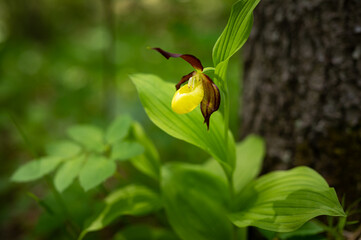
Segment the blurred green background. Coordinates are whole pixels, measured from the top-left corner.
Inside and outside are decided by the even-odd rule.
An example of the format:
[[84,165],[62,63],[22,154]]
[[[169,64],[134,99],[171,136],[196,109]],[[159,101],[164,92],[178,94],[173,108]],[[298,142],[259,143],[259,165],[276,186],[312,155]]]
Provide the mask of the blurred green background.
[[[147,117],[138,99],[136,91],[129,78],[131,73],[154,73],[171,82],[177,83],[182,76],[193,70],[188,64],[178,59],[165,60],[160,54],[147,49],[148,46],[159,47],[171,52],[192,54],[200,58],[205,67],[212,66],[212,47],[225,26],[233,1],[204,0],[28,0],[1,0],[0,5],[0,141],[1,167],[0,172],[0,239],[67,239],[59,228],[64,220],[45,215],[39,215],[44,211],[26,193],[31,192],[51,203],[53,200],[45,183],[18,184],[10,183],[9,178],[18,166],[42,154],[47,143],[64,138],[67,127],[79,123],[87,123],[105,127],[119,114],[128,113],[143,125],[147,133],[159,150],[162,161],[186,161],[197,162],[209,158],[206,154],[192,146],[170,137],[154,126]],[[76,184],[64,194],[75,219],[81,226],[96,206],[96,202],[101,195],[98,190],[86,193]],[[241,62],[239,57],[231,61],[229,75],[232,93],[232,116],[231,125],[233,132],[237,133],[239,125],[238,117],[241,70]]]

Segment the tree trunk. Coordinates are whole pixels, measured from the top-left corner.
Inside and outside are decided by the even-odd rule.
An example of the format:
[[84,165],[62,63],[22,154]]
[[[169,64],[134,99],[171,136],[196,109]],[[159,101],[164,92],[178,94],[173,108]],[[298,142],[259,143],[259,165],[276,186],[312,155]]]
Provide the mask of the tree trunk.
[[254,12],[254,24],[250,39],[245,47],[245,63],[242,136],[255,133],[265,137],[267,144],[267,155],[263,172],[279,169],[286,169],[300,165],[307,165],[317,170],[336,190],[340,198],[345,194],[347,206],[361,196],[361,0],[296,0],[292,1],[278,0],[269,1],[263,0]]

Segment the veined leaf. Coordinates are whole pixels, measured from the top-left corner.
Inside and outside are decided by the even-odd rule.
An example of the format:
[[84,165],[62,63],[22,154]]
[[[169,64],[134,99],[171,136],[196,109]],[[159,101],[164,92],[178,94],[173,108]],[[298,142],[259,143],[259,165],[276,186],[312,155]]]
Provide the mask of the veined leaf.
[[210,128],[208,132],[206,127],[203,123],[203,118],[199,109],[198,109],[186,114],[178,114],[172,111],[171,106],[171,102],[175,89],[173,84],[165,82],[155,75],[145,74],[138,74],[130,76],[137,89],[140,99],[147,114],[154,124],[173,137],[180,139],[197,146],[208,152],[227,169],[228,173],[230,173],[234,167],[235,155],[234,139],[230,131],[228,135],[228,148],[226,148],[224,136],[224,124],[220,113],[216,112],[212,115],[210,122]]
[[131,142],[125,141],[123,142],[117,142],[112,146],[111,159],[114,160],[126,160],[139,155],[143,153],[145,151],[144,150],[143,146],[136,142]]
[[212,56],[213,56],[214,66],[216,66],[220,63],[227,60],[235,53],[241,48],[248,38],[253,24],[253,17],[252,13],[254,9],[261,0],[241,0],[233,4],[229,20],[224,30],[214,46]]
[[94,126],[90,125],[77,125],[70,128],[69,128],[67,132],[70,138],[81,144],[86,148],[93,151],[100,152],[104,150],[104,135],[102,130]]
[[48,156],[27,163],[18,168],[14,174],[12,175],[11,180],[17,182],[21,182],[32,181],[40,178],[54,170],[59,164],[62,160],[62,158],[55,156]]
[[77,144],[76,143],[71,141],[63,140],[64,141],[53,142],[46,146],[46,152],[50,155],[57,156],[65,158],[68,158],[76,155],[80,153],[81,151],[81,147]]
[[235,193],[239,193],[243,188],[247,184],[256,177],[259,173],[261,169],[262,163],[265,153],[265,145],[264,140],[260,137],[255,135],[251,135],[241,142],[237,144],[236,149],[236,165],[235,170],[233,174],[233,182]]
[[131,125],[132,120],[130,116],[126,115],[120,115],[122,116],[118,116],[111,124],[108,128],[106,132],[106,141],[110,144],[112,144],[124,138],[128,133],[129,129]]
[[54,184],[58,191],[61,192],[65,190],[75,179],[78,176],[79,172],[83,165],[85,159],[85,155],[79,155],[63,163],[64,164],[60,167],[55,175],[54,182]]
[[254,226],[264,229],[277,232],[286,232],[293,231],[300,227],[309,220],[319,215],[342,216],[346,216],[339,202],[334,189],[329,187],[327,183],[318,173],[311,169],[306,167],[298,167],[288,171],[280,171],[267,174],[256,180],[248,186],[242,192],[238,206],[240,206],[240,211],[229,215],[229,217],[234,224],[239,227]]
[[90,155],[92,156],[88,157],[87,161],[81,170],[79,174],[79,178],[80,184],[84,189],[86,191],[97,186],[108,178],[113,175],[116,169],[116,163],[113,161],[102,156],[94,155]]
[[131,159],[131,163],[139,170],[145,174],[157,180],[159,179],[160,171],[160,161],[158,152],[151,140],[147,137],[142,127],[139,123],[135,122],[132,127],[132,132],[134,139],[138,142],[143,146],[145,150],[143,154],[136,156]]
[[158,195],[152,191],[145,187],[141,186],[133,185],[129,185],[110,194],[105,200],[106,206],[102,211],[95,219],[87,228],[83,230],[79,237],[79,240],[83,238],[88,232],[100,230],[108,225],[113,221],[120,216],[125,215],[135,215],[135,216],[147,214],[151,212],[156,211],[161,208],[161,201]]
[[232,227],[230,221],[226,218],[226,213],[229,202],[229,192],[226,183],[217,176],[211,174],[205,170],[200,166],[181,163],[172,163],[163,167],[161,173],[162,173],[161,182],[163,197],[163,201],[167,216],[171,225],[180,238],[187,240],[191,239],[204,240],[208,240],[231,239],[232,231]]

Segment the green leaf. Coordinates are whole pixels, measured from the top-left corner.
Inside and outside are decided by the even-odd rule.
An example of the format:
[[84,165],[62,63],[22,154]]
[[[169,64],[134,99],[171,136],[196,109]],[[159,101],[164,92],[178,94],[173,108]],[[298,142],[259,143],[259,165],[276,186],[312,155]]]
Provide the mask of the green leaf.
[[160,161],[158,152],[151,140],[147,137],[141,125],[140,124],[135,122],[132,127],[132,134],[135,140],[141,144],[143,146],[145,150],[143,154],[136,156],[131,159],[131,163],[139,170],[145,174],[157,180],[159,179],[160,171]]
[[53,142],[46,146],[46,150],[47,154],[64,158],[68,158],[76,155],[80,153],[81,151],[81,147],[77,144],[71,141],[63,140],[64,141]]
[[172,111],[171,106],[171,102],[175,89],[173,84],[165,82],[155,75],[141,74],[131,75],[131,78],[137,89],[140,99],[147,114],[154,124],[170,135],[174,137],[185,141],[201,148],[209,153],[226,168],[229,175],[233,168],[235,160],[235,149],[233,135],[229,131],[228,148],[226,148],[224,136],[224,125],[222,117],[219,112],[215,112],[212,116],[210,122],[210,128],[208,132],[206,127],[203,123],[203,116],[198,108],[191,112],[186,114],[178,114]]
[[295,230],[311,219],[319,215],[342,216],[346,216],[339,202],[334,189],[329,187],[327,183],[318,173],[311,169],[306,167],[298,167],[288,171],[280,171],[271,173],[263,176],[253,182],[243,190],[238,204],[240,211],[229,215],[229,217],[234,224],[239,227],[254,226],[264,229],[277,232],[287,232]]
[[272,240],[275,239],[292,239],[296,240],[305,239],[326,239],[324,238],[320,238],[318,234],[319,234],[326,231],[325,230],[323,226],[322,226],[318,223],[314,221],[309,221],[302,226],[298,229],[294,231],[291,232],[281,233],[274,232],[262,229],[258,229],[258,230],[262,235],[268,239]]
[[91,155],[84,166],[81,170],[79,175],[79,179],[81,186],[85,189],[83,190],[87,191],[92,188],[93,188],[103,182],[108,178],[113,175],[116,169],[116,165],[114,161],[108,159],[102,156],[95,155]]
[[123,139],[128,133],[129,129],[131,125],[132,120],[130,116],[126,115],[121,115],[123,116],[118,116],[111,124],[108,128],[106,132],[106,141],[110,144],[112,144],[118,141]]
[[126,160],[139,155],[143,153],[145,151],[144,150],[143,146],[136,142],[118,142],[114,144],[113,144],[112,148],[111,157],[112,160]]
[[54,170],[62,160],[63,159],[56,156],[48,156],[27,163],[18,168],[14,174],[12,175],[11,180],[17,182],[21,182],[32,181],[40,178]]
[[260,137],[255,135],[250,135],[243,141],[237,144],[236,149],[236,165],[235,170],[233,175],[233,179],[234,189],[236,193],[240,192],[245,186],[247,184],[256,177],[259,173],[261,169],[263,159],[265,155],[265,144],[264,140]]
[[180,238],[185,240],[194,239],[200,240],[225,239],[231,239],[232,231],[232,226],[226,216],[226,208],[230,202],[227,186],[219,177],[211,174],[204,170],[201,166],[178,163],[173,163],[167,165],[162,168],[162,182],[161,184],[163,196],[163,202],[167,216],[171,225]]
[[70,128],[69,128],[67,132],[70,138],[81,144],[86,148],[90,150],[98,152],[102,152],[104,149],[104,138],[102,130],[94,126],[90,125],[77,125]]
[[148,214],[148,213],[159,210],[161,206],[161,201],[158,195],[152,191],[145,187],[141,186],[133,185],[129,185],[110,194],[105,200],[106,206],[102,211],[95,219],[87,228],[83,230],[79,237],[79,240],[83,238],[88,232],[95,231],[99,230],[105,227],[120,216],[125,215],[134,215],[136,216]]
[[73,158],[63,163],[64,164],[60,167],[55,175],[54,182],[56,189],[60,192],[64,191],[67,187],[69,187],[78,175],[83,165],[85,158],[84,154]]
[[287,233],[281,233],[278,235],[280,239],[288,239],[292,237],[297,237],[315,235],[321,233],[325,231],[325,229],[317,223],[313,221],[310,221],[306,223],[301,227],[295,231]]
[[[325,229],[318,223],[314,221],[309,221],[302,226],[298,229],[294,231],[291,232],[281,233],[274,232],[262,229],[258,229],[261,234],[268,239],[272,240],[277,238],[278,239],[310,239],[311,236],[314,236],[320,233],[325,232]],[[318,239],[320,238],[315,238]]]
[[227,60],[241,48],[248,38],[252,28],[253,22],[253,17],[252,13],[254,9],[261,0],[241,0],[233,4],[229,20],[224,30],[214,46],[212,54],[213,58],[214,66],[216,66],[220,63]]

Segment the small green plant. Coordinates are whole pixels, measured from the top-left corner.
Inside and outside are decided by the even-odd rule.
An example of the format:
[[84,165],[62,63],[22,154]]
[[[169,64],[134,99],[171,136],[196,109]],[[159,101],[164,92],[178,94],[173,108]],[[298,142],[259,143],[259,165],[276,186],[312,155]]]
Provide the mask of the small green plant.
[[[252,12],[260,0],[240,0],[234,4],[226,27],[213,48],[213,67],[204,68],[198,59],[191,55],[169,53],[158,48],[156,50],[166,57],[181,57],[194,67],[195,71],[183,77],[174,91],[173,84],[163,81],[160,77],[150,74],[135,74],[130,77],[137,90],[144,109],[152,122],[169,135],[194,145],[206,151],[212,157],[202,165],[171,161],[166,164],[161,164],[157,150],[139,125],[126,116],[121,116],[104,131],[93,126],[74,126],[67,131],[71,141],[64,141],[51,145],[47,150],[48,156],[31,162],[21,167],[14,173],[12,180],[17,182],[34,180],[44,177],[49,178],[49,173],[56,169],[54,180],[54,191],[58,196],[77,178],[85,191],[100,185],[107,179],[117,173],[116,168],[116,160],[130,160],[134,167],[155,181],[155,186],[151,187],[146,184],[129,184],[114,190],[105,197],[103,209],[88,221],[80,231],[73,227],[72,235],[82,239],[90,232],[101,230],[123,215],[137,216],[150,215],[155,218],[161,218],[164,223],[157,227],[141,224],[129,224],[116,235],[114,239],[181,239],[190,240],[247,239],[246,227],[253,226],[272,232],[292,232],[303,226],[299,231],[310,229],[315,233],[319,230],[312,223],[304,224],[318,215],[339,216],[346,217],[335,192],[318,173],[307,167],[299,167],[286,171],[277,171],[258,177],[265,153],[265,143],[261,137],[252,135],[240,142],[236,143],[229,128],[230,102],[226,73],[229,60],[243,45],[249,36],[253,21]],[[200,110],[196,108],[200,104]]]

